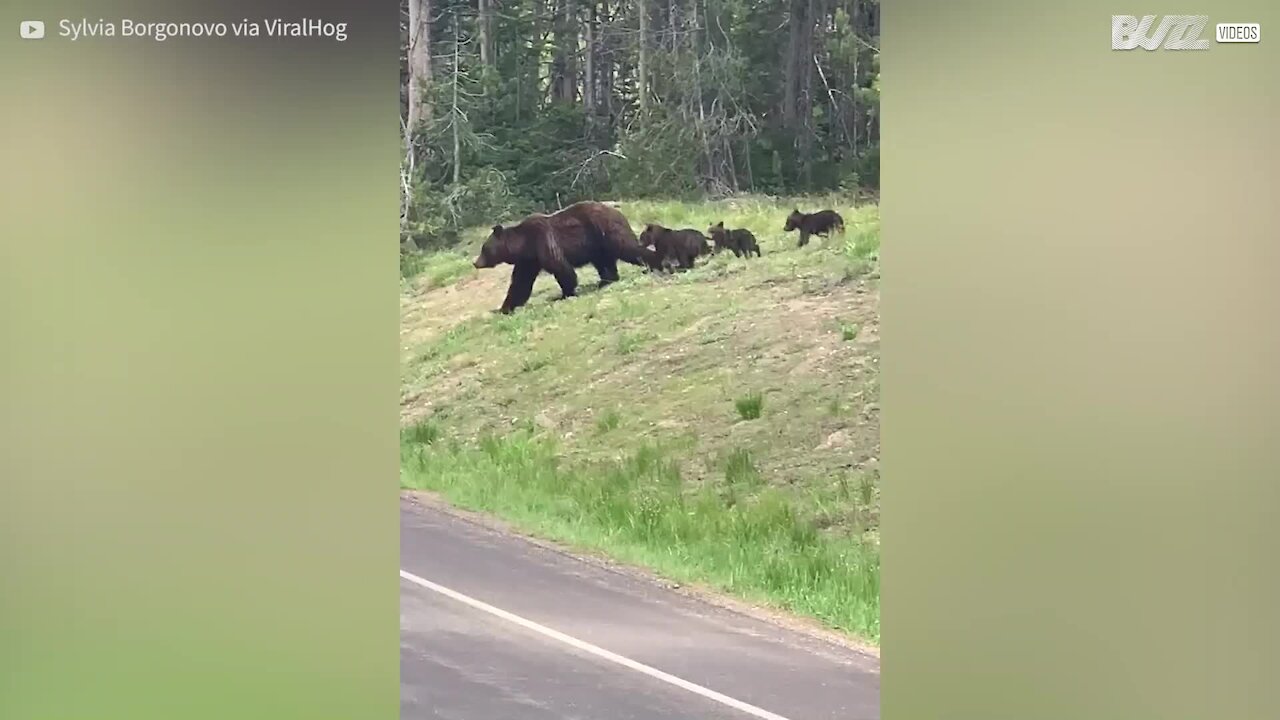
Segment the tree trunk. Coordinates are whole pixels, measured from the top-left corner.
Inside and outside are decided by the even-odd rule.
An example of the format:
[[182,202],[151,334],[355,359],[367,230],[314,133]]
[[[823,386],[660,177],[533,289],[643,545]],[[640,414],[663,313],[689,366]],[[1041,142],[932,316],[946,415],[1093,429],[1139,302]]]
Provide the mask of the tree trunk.
[[625,16],[625,5],[615,8],[609,0],[604,0],[602,19],[598,29],[597,40],[599,47],[598,72],[600,76],[600,83],[596,100],[598,110],[611,127],[616,121],[614,91],[617,79],[627,69],[627,58],[619,49],[617,38],[619,34],[618,19]]
[[576,9],[574,0],[560,0],[555,37],[556,53],[555,51],[552,98],[562,102],[574,102],[576,98],[577,80],[577,71],[578,31]]
[[691,15],[688,25],[688,33],[694,77],[694,91],[697,110],[697,119],[698,131],[702,142],[708,182],[720,182],[714,163],[714,158],[707,132],[707,120],[703,98],[703,91],[701,75],[700,49],[698,43],[698,7],[696,0],[691,5]]
[[453,158],[452,181],[455,186],[460,182],[460,159],[461,147],[460,126],[461,114],[459,106],[459,55],[460,39],[457,14],[455,10],[454,23],[453,91],[451,114],[452,137],[453,143]]
[[789,26],[789,40],[784,64],[785,70],[781,113],[783,128],[794,129],[800,116],[799,104],[803,95],[807,93],[807,87],[801,87],[808,74],[806,70],[810,62],[812,38],[812,17],[810,13],[810,0],[790,0]]
[[638,4],[639,10],[639,42],[637,80],[638,101],[641,112],[647,111],[649,90],[648,85],[649,6],[647,0],[639,0]]
[[431,60],[430,47],[431,25],[431,0],[409,0],[409,44],[408,51],[409,81],[407,131],[410,144],[414,144],[421,125],[431,118],[431,107],[428,92],[431,80]]
[[799,58],[799,79],[797,117],[797,129],[799,133],[798,158],[800,162],[800,177],[804,191],[810,191],[812,187],[813,153],[815,130],[813,126],[813,89],[815,70],[815,50],[817,39],[816,18],[820,17],[823,0],[805,0],[805,31],[802,35],[802,43]]
[[811,177],[811,165],[813,140],[811,122],[812,115],[811,90],[813,72],[813,48],[816,0],[790,0],[790,32],[785,64],[785,72],[781,114],[783,128],[792,132],[800,179],[807,185]]
[[593,117],[595,107],[596,91],[596,27],[598,20],[596,0],[591,0],[586,30],[585,69],[583,87],[583,98],[584,108],[589,120]]
[[480,63],[484,68],[492,67],[495,61],[494,52],[493,21],[493,7],[495,0],[478,0],[478,17],[477,21],[479,40]]

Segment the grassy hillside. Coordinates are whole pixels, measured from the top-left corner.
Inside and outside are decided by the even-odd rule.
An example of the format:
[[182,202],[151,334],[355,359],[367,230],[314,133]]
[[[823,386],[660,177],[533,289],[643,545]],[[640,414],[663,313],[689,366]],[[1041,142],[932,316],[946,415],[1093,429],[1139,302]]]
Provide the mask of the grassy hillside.
[[[879,635],[879,437],[878,208],[839,198],[813,198],[797,202],[742,199],[710,203],[621,203],[621,208],[638,232],[645,222],[702,229],[717,221],[754,231],[764,256],[746,261],[725,253],[675,276],[655,276],[623,264],[621,282],[596,292],[594,269],[581,269],[582,296],[558,303],[556,282],[543,275],[528,306],[509,316],[493,315],[505,292],[510,268],[477,272],[469,265],[487,229],[474,229],[460,249],[407,260],[402,297],[402,484],[438,492],[458,506],[493,513],[531,531],[650,567],[675,580],[705,584],[752,601],[811,616],[876,643]],[[781,232],[791,206],[812,209],[833,206],[846,217],[847,234],[796,248],[797,234]]]

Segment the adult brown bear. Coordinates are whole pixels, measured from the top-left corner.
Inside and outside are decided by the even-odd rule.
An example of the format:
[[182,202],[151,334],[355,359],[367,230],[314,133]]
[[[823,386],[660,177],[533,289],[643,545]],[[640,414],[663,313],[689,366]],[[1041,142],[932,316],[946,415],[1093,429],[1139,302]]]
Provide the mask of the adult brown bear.
[[578,281],[575,269],[589,264],[595,267],[600,277],[599,288],[618,280],[618,260],[653,270],[660,269],[660,259],[655,252],[642,247],[621,211],[599,202],[582,201],[549,215],[537,214],[528,216],[514,226],[494,225],[473,265],[478,269],[491,268],[505,263],[513,265],[510,287],[499,312],[510,313],[530,299],[535,279],[544,271],[555,277],[562,291],[562,298],[576,295]]
[[647,248],[653,248],[663,265],[681,269],[693,268],[695,257],[711,254],[711,247],[706,236],[694,229],[671,230],[659,224],[649,223],[639,237],[640,244]]

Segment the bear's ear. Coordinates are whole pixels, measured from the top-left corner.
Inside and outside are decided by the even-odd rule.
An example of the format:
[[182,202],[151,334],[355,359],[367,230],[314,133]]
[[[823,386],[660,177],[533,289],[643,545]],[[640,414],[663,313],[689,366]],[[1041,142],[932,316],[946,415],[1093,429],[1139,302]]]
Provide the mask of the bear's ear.
[[495,224],[492,228],[493,233],[498,234],[502,232],[503,228],[502,224]]

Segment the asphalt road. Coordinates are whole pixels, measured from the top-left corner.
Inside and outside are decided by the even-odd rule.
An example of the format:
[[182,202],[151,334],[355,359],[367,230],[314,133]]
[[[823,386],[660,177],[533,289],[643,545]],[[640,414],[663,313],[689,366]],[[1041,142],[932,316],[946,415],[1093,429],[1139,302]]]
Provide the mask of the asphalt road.
[[487,528],[403,498],[401,510],[401,717],[470,720],[749,720],[879,720],[879,661],[875,657],[685,597],[642,578],[616,572]]

